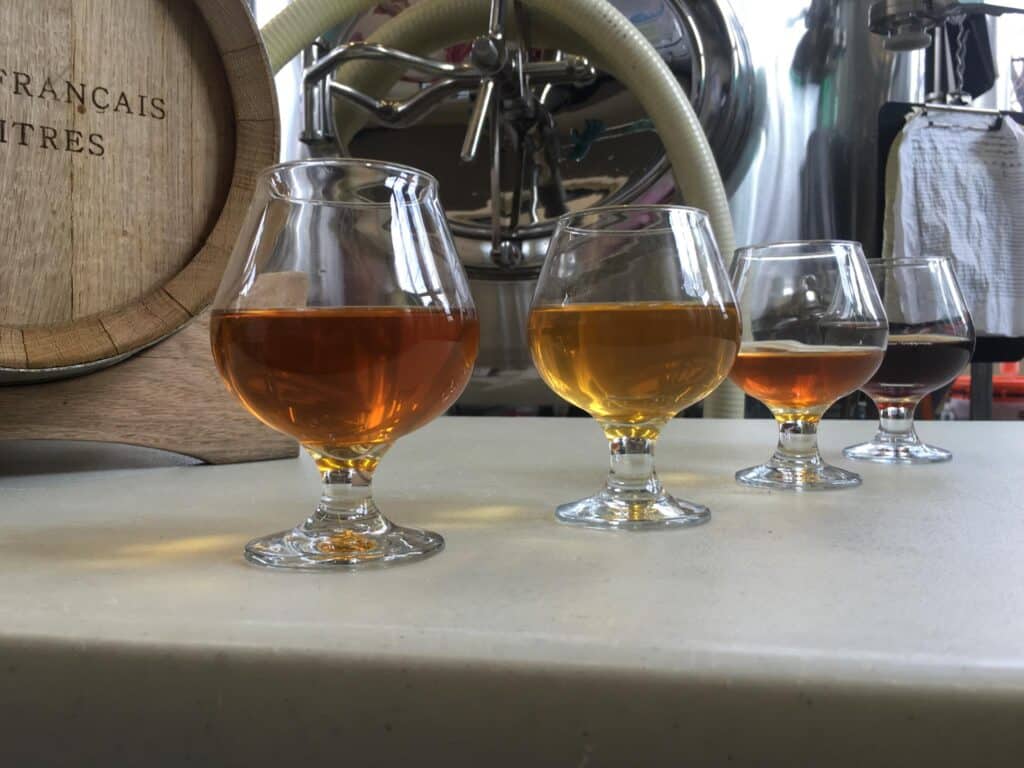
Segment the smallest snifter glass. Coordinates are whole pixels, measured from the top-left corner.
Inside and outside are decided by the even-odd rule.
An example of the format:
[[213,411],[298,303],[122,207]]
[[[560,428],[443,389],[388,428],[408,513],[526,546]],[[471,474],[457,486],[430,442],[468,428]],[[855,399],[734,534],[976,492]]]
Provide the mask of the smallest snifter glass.
[[921,443],[914,426],[914,411],[923,397],[953,380],[969,362],[974,348],[974,332],[972,322],[949,260],[943,256],[896,260],[885,259],[870,262],[871,273],[882,297],[889,323],[889,341],[881,366],[861,389],[872,398],[879,411],[879,429],[872,441],[846,448],[843,453],[849,458],[891,464],[923,464],[949,461],[953,455],[948,451]]

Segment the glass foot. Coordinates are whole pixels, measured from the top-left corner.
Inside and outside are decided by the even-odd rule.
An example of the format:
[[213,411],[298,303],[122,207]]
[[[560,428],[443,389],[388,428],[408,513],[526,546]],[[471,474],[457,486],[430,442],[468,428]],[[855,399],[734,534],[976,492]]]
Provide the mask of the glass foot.
[[679,500],[667,494],[631,493],[626,499],[622,495],[603,491],[595,496],[560,506],[556,509],[556,516],[560,521],[595,529],[639,531],[689,527],[706,523],[710,518],[710,511],[707,507]]
[[947,450],[927,445],[918,441],[881,441],[877,440],[845,448],[843,454],[850,459],[889,464],[926,464],[946,462],[952,460],[952,453]]
[[358,523],[318,513],[296,528],[250,541],[245,547],[245,556],[248,561],[258,565],[279,568],[314,570],[344,569],[351,570],[409,562],[436,554],[444,548],[444,540],[439,534],[429,531],[396,526],[379,514],[371,520],[362,519]]
[[816,462],[800,466],[779,466],[771,464],[764,464],[738,471],[735,476],[738,483],[747,486],[780,490],[803,491],[835,490],[859,486],[862,481],[858,474],[821,462]]

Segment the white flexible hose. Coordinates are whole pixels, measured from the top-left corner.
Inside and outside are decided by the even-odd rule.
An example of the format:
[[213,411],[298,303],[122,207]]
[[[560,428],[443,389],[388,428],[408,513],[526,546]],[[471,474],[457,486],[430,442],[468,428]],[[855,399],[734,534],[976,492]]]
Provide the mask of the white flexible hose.
[[379,0],[316,0],[312,2],[301,0],[283,9],[262,28],[261,32],[269,57],[272,70],[275,74],[313,42],[316,38],[350,18],[374,8],[379,4]]
[[[530,40],[589,56],[633,93],[649,116],[665,146],[678,187],[687,203],[706,210],[723,256],[728,263],[734,250],[734,235],[727,197],[711,150],[698,119],[680,85],[656,50],[631,22],[605,0],[521,0],[530,10]],[[424,55],[482,33],[486,28],[489,0],[429,0],[411,7],[379,28],[369,40]],[[373,0],[298,0],[264,27],[264,36],[275,72],[314,39],[349,16],[376,4]],[[355,61],[342,67],[343,81],[379,98],[385,95],[401,74],[396,68]],[[743,394],[727,383],[704,402],[706,417],[743,416]],[[365,119],[342,107],[344,133],[351,137]]]

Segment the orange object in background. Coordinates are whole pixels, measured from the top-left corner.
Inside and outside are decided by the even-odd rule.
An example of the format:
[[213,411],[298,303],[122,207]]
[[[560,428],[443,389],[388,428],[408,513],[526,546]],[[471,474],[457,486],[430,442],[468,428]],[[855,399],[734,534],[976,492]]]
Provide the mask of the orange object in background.
[[[1021,363],[1000,363],[996,365],[993,377],[993,419],[1013,420],[1024,419],[1024,375]],[[960,376],[954,381],[948,408],[956,419],[968,419],[971,384],[971,378],[968,374]]]

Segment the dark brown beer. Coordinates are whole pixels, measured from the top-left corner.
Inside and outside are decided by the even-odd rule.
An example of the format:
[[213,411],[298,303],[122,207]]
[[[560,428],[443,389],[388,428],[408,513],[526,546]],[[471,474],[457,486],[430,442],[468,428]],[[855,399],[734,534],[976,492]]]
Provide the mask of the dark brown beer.
[[862,386],[878,367],[883,357],[883,349],[876,347],[833,346],[814,346],[788,341],[768,341],[744,344],[729,377],[749,395],[763,402],[779,419],[806,418],[819,418],[832,403]]
[[862,388],[874,400],[880,402],[914,403],[930,392],[952,381],[969,363],[973,346],[969,339],[931,334],[914,334],[910,335],[890,335],[887,349],[880,368]]
[[580,304],[536,309],[530,315],[529,334],[534,360],[542,376],[555,392],[600,420],[611,436],[654,436],[659,426],[684,408],[708,396],[727,375],[739,347],[740,326],[738,312],[732,305],[723,308],[692,304],[641,302]]
[[417,308],[371,307],[319,309],[220,311],[212,314],[211,334],[214,357],[225,382],[253,414],[273,428],[290,435],[314,450],[335,456],[358,455],[377,445],[389,443],[436,418],[454,402],[468,382],[478,349],[479,329],[476,314]]

